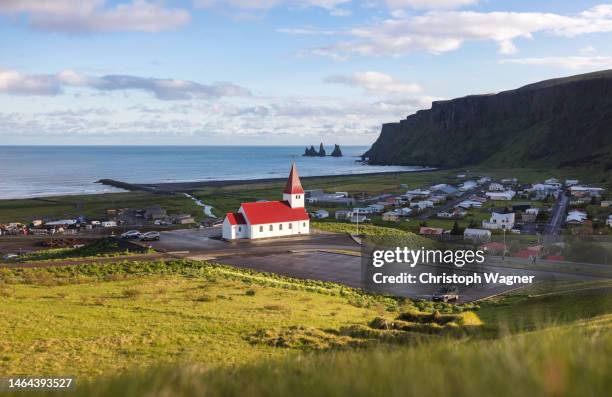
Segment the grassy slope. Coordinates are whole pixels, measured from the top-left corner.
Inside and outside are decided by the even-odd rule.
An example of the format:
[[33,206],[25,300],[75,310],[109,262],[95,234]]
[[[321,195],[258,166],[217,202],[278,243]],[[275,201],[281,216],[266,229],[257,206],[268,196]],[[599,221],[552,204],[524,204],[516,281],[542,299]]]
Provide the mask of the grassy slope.
[[[325,294],[304,290],[305,283],[262,274],[222,268],[202,273],[200,269],[181,269],[179,263],[174,271],[167,268],[149,269],[145,263],[138,268],[131,265],[119,266],[107,272],[112,266],[90,267],[85,271],[59,269],[59,276],[51,270],[26,270],[15,277],[13,272],[0,273],[0,318],[3,324],[0,328],[0,374],[74,374],[83,377],[115,372],[129,368],[156,365],[164,362],[195,361],[213,366],[245,363],[266,357],[276,357],[287,352],[265,345],[252,345],[244,339],[256,330],[295,326],[322,328],[336,328],[353,324],[365,324],[388,309],[383,303],[359,304],[352,300],[359,296],[330,296],[340,292],[341,288],[320,287],[329,292]],[[313,288],[317,289],[325,283],[317,283]],[[148,273],[150,275],[134,275],[130,273]]]

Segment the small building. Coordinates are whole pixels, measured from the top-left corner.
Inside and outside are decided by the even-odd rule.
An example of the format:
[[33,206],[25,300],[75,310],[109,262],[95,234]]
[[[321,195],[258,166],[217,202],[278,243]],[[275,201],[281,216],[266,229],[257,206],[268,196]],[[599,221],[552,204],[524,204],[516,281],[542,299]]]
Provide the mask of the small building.
[[568,214],[566,218],[566,223],[569,225],[579,225],[583,223],[587,220],[588,217],[586,213],[582,211],[577,210],[573,210],[568,213]]
[[506,190],[508,191],[500,192],[486,192],[485,194],[488,198],[492,200],[503,201],[509,201],[513,199],[516,194],[516,192],[512,190]]
[[472,180],[467,181],[463,182],[459,188],[459,191],[465,192],[473,189],[477,187],[477,182]]
[[605,208],[612,206],[612,201],[608,200],[603,200],[600,202],[600,206],[603,207],[607,207]]
[[223,223],[222,237],[229,240],[242,239],[251,239],[309,234],[310,219],[304,207],[304,192],[294,163],[293,162],[283,194],[283,200],[279,201],[257,202],[242,203],[237,212],[227,213]]
[[382,213],[385,207],[384,205],[380,204],[373,204],[366,207],[369,208],[371,211],[371,213]]
[[194,217],[188,214],[182,214],[178,215],[172,216],[174,223],[179,224],[191,224],[195,223],[195,221]]
[[431,208],[434,207],[434,203],[432,201],[428,200],[421,200],[423,201],[414,202],[410,204],[410,207],[414,208],[418,208],[419,210],[423,210],[427,208]]
[[489,191],[504,191],[505,189],[503,185],[499,183],[491,183],[488,188]]
[[350,210],[337,210],[334,215],[336,220],[346,220],[351,218],[352,216],[352,211]]
[[382,214],[382,220],[385,221],[395,222],[399,221],[402,215],[398,212],[394,211],[389,211]]
[[428,227],[422,226],[421,228],[420,226],[419,234],[421,235],[425,235],[440,236],[444,233],[444,229],[442,228]]
[[353,223],[364,223],[369,221],[369,217],[368,219],[365,215],[353,214],[350,218],[350,222]]
[[152,220],[162,219],[166,217],[167,213],[165,209],[159,205],[154,205],[149,207],[148,207],[143,210],[143,215],[145,219]]
[[476,243],[481,243],[490,241],[491,237],[491,231],[487,230],[472,228],[466,228],[464,231],[464,240],[470,240]]
[[572,179],[566,179],[565,184],[565,186],[569,187],[573,186],[578,185],[579,181],[580,180]]
[[600,196],[602,191],[605,189],[597,187],[581,186],[576,185],[570,187],[570,191],[572,195],[576,195],[578,196],[582,195],[587,194],[591,196]]
[[432,186],[430,189],[433,194],[435,194],[445,196],[453,196],[458,194],[459,190],[455,187],[451,185],[447,184],[439,184]]
[[420,189],[414,189],[406,192],[406,196],[412,198],[422,197],[426,197],[430,195],[431,193],[431,191],[430,190]]
[[486,229],[491,229],[496,230],[500,229],[507,230],[513,229],[515,222],[515,213],[502,213],[492,212],[490,220],[482,220],[482,227]]
[[106,228],[117,227],[117,222],[115,221],[102,221],[101,224],[102,227]]
[[612,215],[609,215],[608,219],[607,217],[606,225],[610,227],[612,227]]

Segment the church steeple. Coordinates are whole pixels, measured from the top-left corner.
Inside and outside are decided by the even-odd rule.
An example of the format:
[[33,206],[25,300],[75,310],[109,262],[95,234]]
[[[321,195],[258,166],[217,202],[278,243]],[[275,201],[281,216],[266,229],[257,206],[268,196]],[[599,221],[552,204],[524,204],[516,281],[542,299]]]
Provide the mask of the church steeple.
[[287,201],[292,208],[304,208],[304,191],[301,184],[295,163],[293,162],[287,182],[285,188],[283,192],[283,200]]

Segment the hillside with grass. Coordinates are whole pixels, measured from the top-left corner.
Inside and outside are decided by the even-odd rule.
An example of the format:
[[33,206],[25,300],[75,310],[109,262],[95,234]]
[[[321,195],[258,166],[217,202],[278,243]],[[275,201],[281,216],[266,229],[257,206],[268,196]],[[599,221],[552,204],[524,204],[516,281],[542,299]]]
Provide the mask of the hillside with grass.
[[379,138],[365,154],[371,164],[417,165],[443,167],[455,167],[480,164],[497,167],[590,167],[601,170],[612,169],[612,135],[609,130],[612,123],[612,70],[599,72],[540,82],[497,94],[473,95],[450,100],[433,102],[431,109],[420,111],[397,123],[384,124]]

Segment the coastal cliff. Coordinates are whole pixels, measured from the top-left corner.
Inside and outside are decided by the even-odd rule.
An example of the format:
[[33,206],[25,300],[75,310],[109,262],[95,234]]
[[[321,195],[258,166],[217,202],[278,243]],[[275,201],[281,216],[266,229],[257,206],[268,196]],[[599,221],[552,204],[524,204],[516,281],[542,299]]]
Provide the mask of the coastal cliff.
[[612,70],[599,72],[544,81],[508,91],[487,95],[475,95],[444,101],[433,102],[431,109],[421,110],[399,122],[384,124],[379,138],[363,156],[370,164],[385,165],[414,165],[444,167],[453,167],[477,164],[500,166],[574,166],[591,165],[612,169]]

